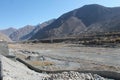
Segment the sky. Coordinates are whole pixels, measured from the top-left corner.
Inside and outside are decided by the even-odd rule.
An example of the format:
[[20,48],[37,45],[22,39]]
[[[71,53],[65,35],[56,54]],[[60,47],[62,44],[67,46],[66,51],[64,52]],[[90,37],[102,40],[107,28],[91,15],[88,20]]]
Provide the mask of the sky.
[[85,5],[92,4],[98,4],[109,7],[115,7],[119,6],[120,8],[120,0],[0,0],[0,29],[5,29],[11,27],[17,28],[24,27],[26,25],[36,25],[41,23],[45,21],[47,21],[51,19],[60,17],[63,14],[70,11],[75,9],[78,8],[79,8]]

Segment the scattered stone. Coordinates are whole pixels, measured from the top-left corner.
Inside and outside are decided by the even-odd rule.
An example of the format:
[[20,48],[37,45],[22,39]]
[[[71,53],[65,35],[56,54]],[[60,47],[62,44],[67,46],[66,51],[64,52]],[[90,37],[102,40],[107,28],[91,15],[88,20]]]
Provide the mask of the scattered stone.
[[47,78],[42,79],[45,80],[115,80],[113,79],[108,79],[100,76],[96,74],[86,73],[82,73],[71,71],[69,72],[65,72],[54,74],[48,74],[51,76]]

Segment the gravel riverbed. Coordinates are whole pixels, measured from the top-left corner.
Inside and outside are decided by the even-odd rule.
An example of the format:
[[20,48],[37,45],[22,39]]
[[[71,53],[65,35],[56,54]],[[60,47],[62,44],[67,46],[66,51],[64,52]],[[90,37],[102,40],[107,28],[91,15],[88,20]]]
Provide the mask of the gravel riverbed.
[[82,73],[71,71],[69,72],[65,72],[54,74],[49,74],[50,76],[49,78],[45,78],[42,80],[113,80],[115,79],[110,79],[102,77],[96,74],[86,73]]
[[7,59],[9,58],[6,58],[2,56],[1,57],[2,73],[3,80],[115,80],[113,79],[108,79],[100,76],[96,74],[86,73],[81,73],[72,71],[59,73],[51,73],[50,74],[44,73],[38,73],[33,70],[31,70],[21,63],[16,61],[17,62]]

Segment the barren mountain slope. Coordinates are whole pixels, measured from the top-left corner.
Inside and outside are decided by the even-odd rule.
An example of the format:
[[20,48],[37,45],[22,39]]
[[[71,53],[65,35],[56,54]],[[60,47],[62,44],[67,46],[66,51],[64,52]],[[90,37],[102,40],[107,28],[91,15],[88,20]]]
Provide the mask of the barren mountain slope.
[[[120,19],[119,21],[120,11],[120,7],[112,7],[114,8],[109,7],[105,7],[100,5],[94,4],[90,5],[86,5],[82,7],[69,12],[64,14],[54,21],[53,23],[38,31],[31,39],[41,39],[53,37],[57,38],[60,37],[65,37],[74,36],[74,34],[79,35],[81,33],[92,32],[90,31],[95,32],[102,32],[117,31],[115,30],[120,31],[119,24],[120,26]],[[71,20],[71,16],[72,18],[74,17],[74,19],[72,19],[72,22]],[[79,20],[79,24],[78,22]],[[66,30],[67,29],[69,30]]]

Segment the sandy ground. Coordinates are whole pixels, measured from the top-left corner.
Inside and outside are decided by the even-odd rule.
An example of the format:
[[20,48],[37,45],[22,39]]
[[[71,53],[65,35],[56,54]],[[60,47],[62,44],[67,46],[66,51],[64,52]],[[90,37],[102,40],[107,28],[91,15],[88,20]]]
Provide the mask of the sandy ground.
[[46,74],[38,73],[34,71],[29,69],[24,65],[19,62],[15,61],[13,61],[3,56],[1,56],[0,55],[1,59],[2,64],[1,62],[2,66],[1,64],[2,68],[1,66],[2,70],[1,68],[2,72],[2,74],[1,72],[3,79],[1,80],[42,80],[42,78],[46,77],[50,77]]
[[[17,55],[19,54],[23,54],[25,53],[20,53],[19,50],[23,50],[28,51],[37,52],[41,55],[45,57],[46,61],[50,61],[50,63],[54,63],[54,65],[46,66],[45,67],[44,65],[44,69],[53,70],[65,70],[63,69],[72,70],[76,69],[83,70],[104,70],[115,71],[120,72],[120,48],[108,48],[92,47],[77,47],[76,44],[66,44],[62,43],[50,44],[45,44],[40,43],[36,44],[28,43],[30,44],[9,44],[10,53],[13,54]],[[36,66],[41,69],[43,66],[39,65],[41,66]]]
[[46,74],[48,73],[38,73],[33,70],[31,70],[28,68],[23,64],[17,61],[14,61],[9,58],[3,57],[5,56],[0,55],[1,63],[1,73],[3,78],[1,79],[4,80],[115,80],[113,79],[105,78],[101,76],[96,74],[86,73],[81,73],[73,71],[67,72],[58,73],[54,74],[55,73]]

